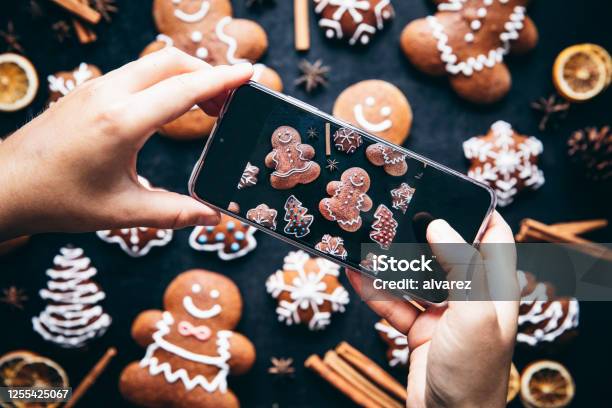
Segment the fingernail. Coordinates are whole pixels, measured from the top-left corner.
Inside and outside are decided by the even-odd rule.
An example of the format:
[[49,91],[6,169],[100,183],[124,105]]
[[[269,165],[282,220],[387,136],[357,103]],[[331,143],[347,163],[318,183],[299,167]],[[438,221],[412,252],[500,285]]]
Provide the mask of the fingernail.
[[244,63],[240,63],[232,66],[237,70],[244,71],[253,69],[253,65],[249,62],[242,62]]
[[436,219],[430,223],[427,229],[427,236],[429,239],[429,241],[440,242],[444,240],[448,235],[448,233],[451,228],[449,224],[445,220],[441,219]]

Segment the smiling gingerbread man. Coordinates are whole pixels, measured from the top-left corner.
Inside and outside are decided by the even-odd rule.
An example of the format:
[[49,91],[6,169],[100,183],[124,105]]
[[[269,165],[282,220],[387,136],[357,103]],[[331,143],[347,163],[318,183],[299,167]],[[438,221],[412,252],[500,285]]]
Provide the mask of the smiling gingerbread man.
[[227,386],[227,376],[243,374],[251,368],[255,359],[254,345],[245,336],[232,331],[240,319],[242,311],[242,300],[239,290],[231,280],[219,274],[203,270],[192,270],[183,273],[173,280],[166,290],[164,296],[164,311],[156,310],[145,311],[138,315],[132,326],[132,336],[139,345],[148,348],[142,361],[129,364],[122,372],[119,385],[122,396],[136,405],[153,408],[159,407],[182,408],[195,407],[240,407],[238,399]]
[[342,173],[340,181],[333,181],[327,184],[326,192],[333,197],[322,199],[319,204],[319,210],[325,219],[332,221],[336,221],[341,228],[346,231],[353,232],[358,231],[362,224],[362,219],[360,213],[369,211],[373,205],[371,198],[367,195],[370,185],[370,179],[368,174],[365,170],[355,167],[347,170]]

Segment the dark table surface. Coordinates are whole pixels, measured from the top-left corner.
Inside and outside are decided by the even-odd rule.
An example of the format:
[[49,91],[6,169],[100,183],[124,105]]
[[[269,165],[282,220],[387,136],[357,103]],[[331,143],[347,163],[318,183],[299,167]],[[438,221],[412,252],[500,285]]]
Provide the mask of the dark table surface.
[[[276,322],[275,303],[265,292],[264,280],[280,266],[289,246],[259,232],[257,251],[234,262],[222,262],[212,253],[197,253],[187,245],[189,230],[181,230],[167,247],[155,249],[145,258],[131,259],[116,246],[104,243],[93,234],[42,234],[34,237],[26,247],[0,261],[0,287],[15,285],[26,289],[30,297],[23,311],[13,311],[0,304],[0,352],[28,348],[61,362],[75,386],[108,346],[115,345],[120,352],[110,367],[83,400],[81,407],[127,406],[117,391],[118,374],[127,363],[142,358],[144,351],[130,339],[130,326],[134,317],[143,309],[160,307],[163,291],[175,275],[190,268],[204,268],[224,273],[238,283],[244,298],[244,312],[238,330],[250,337],[257,349],[258,360],[249,374],[229,381],[245,407],[294,406],[350,406],[350,402],[301,365],[310,353],[323,353],[345,339],[384,366],[385,347],[372,327],[377,318],[354,294],[346,313],[334,317],[330,328],[316,334],[301,328],[289,328]],[[278,0],[276,6],[249,12],[241,0],[233,1],[236,16],[258,20],[268,32],[270,48],[264,62],[277,70],[284,79],[285,92],[330,112],[336,97],[345,87],[359,80],[377,78],[390,81],[402,89],[410,101],[416,118],[406,147],[463,172],[467,170],[461,147],[462,140],[484,132],[498,118],[511,122],[518,131],[539,137],[545,146],[540,161],[547,183],[538,191],[520,197],[513,205],[500,210],[515,230],[523,217],[531,217],[548,223],[591,218],[611,218],[611,196],[609,188],[584,182],[566,158],[565,140],[572,130],[591,125],[601,126],[611,121],[612,91],[584,105],[572,106],[568,119],[556,129],[543,133],[537,130],[538,119],[528,103],[552,92],[551,67],[555,57],[564,47],[581,42],[594,42],[612,50],[611,9],[609,1],[534,1],[529,13],[540,30],[540,45],[526,57],[508,59],[514,84],[509,95],[500,103],[486,107],[473,106],[458,99],[443,80],[432,79],[416,71],[404,58],[398,46],[400,30],[410,21],[434,10],[426,0],[396,0],[397,19],[368,49],[355,49],[327,42],[312,20],[312,47],[306,57],[312,60],[322,58],[332,69],[329,87],[311,96],[293,86],[300,56],[293,49],[292,1]],[[114,320],[107,335],[82,350],[63,350],[43,341],[31,328],[30,319],[45,307],[36,292],[47,284],[44,272],[61,246],[70,243],[83,247],[99,271],[97,279],[108,295],[104,307]],[[4,1],[0,27],[6,27],[6,17],[13,18],[27,54],[43,77],[60,70],[71,69],[83,61],[95,64],[106,72],[133,59],[157,35],[151,16],[151,1],[116,0],[120,10],[111,25],[100,25],[98,42],[88,46],[77,45],[74,40],[61,44],[54,41],[48,25],[63,15],[49,6],[45,18],[31,23],[22,0]],[[519,369],[537,358],[554,358],[566,364],[576,379],[577,393],[574,406],[587,407],[610,405],[612,324],[610,303],[581,302],[580,334],[569,346],[554,350],[517,350],[514,359]],[[202,142],[178,143],[155,135],[145,146],[137,164],[140,172],[158,186],[185,193],[188,176],[202,148]],[[0,114],[0,134],[9,134],[41,110],[47,97],[44,83],[34,104],[26,110],[12,115]],[[293,357],[297,365],[295,379],[284,384],[273,380],[266,372],[271,356]],[[611,232],[609,228],[589,236],[601,242],[610,242]],[[394,373],[403,382],[405,374],[397,369]]]

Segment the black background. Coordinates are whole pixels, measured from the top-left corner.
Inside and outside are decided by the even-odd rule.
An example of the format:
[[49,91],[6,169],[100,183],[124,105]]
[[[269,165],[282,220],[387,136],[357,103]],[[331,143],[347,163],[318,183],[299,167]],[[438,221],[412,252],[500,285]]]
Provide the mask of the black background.
[[[350,402],[301,365],[310,353],[323,353],[345,339],[383,365],[385,348],[374,331],[375,315],[353,295],[346,314],[334,317],[330,328],[315,334],[301,328],[288,328],[276,322],[275,303],[265,294],[264,279],[280,265],[290,246],[258,233],[258,249],[246,257],[229,263],[218,260],[214,254],[191,251],[187,242],[189,230],[178,231],[170,244],[140,259],[131,259],[116,246],[103,243],[93,234],[45,234],[34,237],[25,248],[0,260],[0,288],[13,284],[26,289],[30,297],[24,311],[13,311],[0,304],[0,352],[26,348],[54,358],[65,367],[74,386],[110,344],[118,347],[119,355],[80,405],[89,407],[126,406],[117,391],[118,372],[130,361],[140,359],[144,352],[130,339],[129,330],[133,317],[143,309],[159,307],[164,289],[175,275],[189,268],[199,267],[219,271],[234,279],[242,291],[245,307],[239,330],[254,340],[259,360],[248,375],[230,381],[244,406],[270,407],[275,401],[281,406],[348,406]],[[588,218],[610,218],[610,187],[585,182],[567,160],[565,142],[572,129],[609,123],[612,91],[586,104],[572,106],[568,119],[558,128],[542,134],[537,128],[537,118],[528,103],[553,91],[550,70],[556,55],[565,47],[580,42],[595,42],[611,50],[612,38],[609,20],[612,9],[608,1],[535,1],[528,12],[540,30],[540,46],[526,57],[508,59],[514,82],[511,92],[501,103],[482,108],[459,100],[450,90],[444,79],[431,79],[412,68],[399,50],[398,37],[405,24],[434,10],[426,0],[395,0],[397,16],[389,29],[375,39],[369,48],[359,50],[329,43],[311,20],[313,45],[306,57],[312,60],[322,58],[332,69],[328,88],[311,96],[293,86],[300,57],[293,49],[292,1],[277,0],[277,6],[249,12],[241,0],[233,0],[236,16],[255,19],[266,27],[271,47],[264,61],[282,75],[286,92],[329,112],[338,93],[356,81],[374,78],[388,80],[402,89],[412,104],[415,120],[407,147],[462,172],[467,170],[460,143],[475,134],[482,134],[499,118],[510,122],[520,132],[540,137],[545,147],[539,162],[547,181],[539,191],[526,194],[501,211],[515,231],[521,218],[530,217],[547,223]],[[108,294],[105,307],[114,320],[109,332],[100,340],[81,350],[62,350],[44,341],[31,329],[30,318],[44,307],[36,292],[47,284],[44,272],[61,246],[70,242],[83,247],[99,271],[97,279]],[[73,68],[83,61],[95,64],[106,72],[133,59],[156,35],[149,1],[117,0],[120,10],[112,24],[98,28],[99,40],[91,46],[78,46],[73,40],[61,45],[55,42],[48,24],[64,16],[48,5],[46,17],[33,23],[24,11],[27,1],[11,0],[3,2],[0,27],[5,28],[7,16],[13,19],[26,52],[39,71],[41,79],[57,71]],[[566,363],[577,381],[576,407],[610,405],[609,389],[612,384],[610,303],[581,302],[580,335],[569,346],[535,350],[517,349],[514,360],[520,370],[533,359],[549,357]],[[181,143],[155,136],[145,146],[139,160],[139,171],[156,185],[185,193],[190,170],[201,152],[202,142]],[[0,114],[0,134],[9,134],[40,111],[47,97],[44,82],[36,102],[26,110],[12,115]],[[278,383],[265,373],[271,356],[294,357],[297,370],[294,381]],[[611,234],[609,229],[590,235],[594,239],[609,243]],[[404,376],[399,369],[395,373],[402,380]]]

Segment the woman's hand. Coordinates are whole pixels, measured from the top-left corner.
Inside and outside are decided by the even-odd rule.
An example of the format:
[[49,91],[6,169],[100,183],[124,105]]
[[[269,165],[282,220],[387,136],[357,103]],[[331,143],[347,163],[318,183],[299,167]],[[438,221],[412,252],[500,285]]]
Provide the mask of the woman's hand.
[[166,48],[113,71],[99,78],[86,82],[8,138],[0,148],[0,240],[41,231],[87,231],[123,227],[143,226],[165,228],[181,228],[186,226],[218,223],[218,213],[189,197],[171,192],[147,190],[138,181],[136,171],[137,155],[148,138],[162,125],[177,118],[197,104],[209,114],[216,116],[229,90],[247,81],[254,74],[251,64],[213,67],[174,48]]
[[[407,406],[411,408],[430,407],[505,407],[509,373],[517,328],[518,300],[494,301],[473,300],[469,301],[449,301],[446,307],[430,307],[422,314],[411,305],[387,294],[367,294],[370,279],[354,271],[347,271],[351,283],[373,310],[401,332],[407,335],[410,352],[410,364],[407,389],[408,395]],[[516,276],[516,256],[512,245],[486,245],[490,243],[514,243],[512,232],[501,216],[495,211],[483,238],[478,260],[471,261],[484,266],[481,271],[473,274],[472,287],[478,287],[479,297],[489,296],[501,286],[504,290],[504,298],[510,298],[508,294],[518,295],[518,284]],[[464,278],[465,269],[454,258],[474,255],[475,250],[466,244],[462,237],[443,220],[435,220],[428,227],[427,238],[437,259],[449,274]],[[448,247],[445,243],[464,244],[466,251]]]

